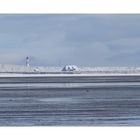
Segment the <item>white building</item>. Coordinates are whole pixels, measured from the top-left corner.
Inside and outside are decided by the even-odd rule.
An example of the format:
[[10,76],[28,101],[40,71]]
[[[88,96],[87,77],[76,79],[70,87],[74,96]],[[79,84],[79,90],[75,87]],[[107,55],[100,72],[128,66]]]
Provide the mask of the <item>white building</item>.
[[27,55],[26,60],[26,66],[29,67],[30,66],[29,61],[29,57]]
[[67,65],[61,70],[64,71],[78,71],[79,70],[77,66],[75,65]]

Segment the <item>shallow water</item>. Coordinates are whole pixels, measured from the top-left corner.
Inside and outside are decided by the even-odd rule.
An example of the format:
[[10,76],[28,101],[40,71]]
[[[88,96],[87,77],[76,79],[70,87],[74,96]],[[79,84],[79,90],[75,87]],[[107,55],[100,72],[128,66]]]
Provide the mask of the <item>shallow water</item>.
[[[121,126],[136,126],[136,125],[140,126],[140,85],[138,81],[137,81],[136,85],[133,81],[132,84],[123,82],[123,84],[120,83],[116,85],[111,84],[107,86],[101,85],[103,86],[94,85],[96,86],[74,88],[70,87],[58,88],[43,88],[39,86],[39,88],[30,86],[30,84],[26,85],[25,81],[24,86],[19,87],[19,84],[15,83],[14,86],[11,85],[7,87],[6,84],[1,84],[0,91],[0,125],[3,126]],[[17,84],[18,88],[16,88],[16,84]]]

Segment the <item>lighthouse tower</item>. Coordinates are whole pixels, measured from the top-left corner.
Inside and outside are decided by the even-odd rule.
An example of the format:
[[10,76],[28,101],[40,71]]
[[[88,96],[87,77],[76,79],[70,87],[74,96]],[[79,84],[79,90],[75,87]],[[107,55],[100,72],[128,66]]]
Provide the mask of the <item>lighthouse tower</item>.
[[27,55],[26,60],[26,66],[29,67],[30,66],[29,61],[29,57]]

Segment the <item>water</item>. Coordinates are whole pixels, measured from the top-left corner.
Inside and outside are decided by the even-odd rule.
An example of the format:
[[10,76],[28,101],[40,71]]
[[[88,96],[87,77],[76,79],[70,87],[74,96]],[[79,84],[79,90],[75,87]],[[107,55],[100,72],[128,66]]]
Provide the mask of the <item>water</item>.
[[[136,126],[140,126],[140,87],[139,78],[132,77],[128,78],[128,76],[126,81],[120,81],[117,79],[116,83],[113,77],[108,81],[102,78],[101,80],[97,79],[98,83],[94,78],[94,80],[90,79],[90,83],[84,86],[79,85],[84,83],[85,80],[75,86],[73,89],[71,83],[69,88],[68,84],[65,88],[66,83],[62,83],[64,80],[60,79],[62,85],[59,87],[56,86],[59,80],[55,83],[50,80],[53,87],[47,87],[48,79],[46,80],[47,82],[37,79],[36,81],[31,79],[27,81],[20,79],[2,79],[0,86],[0,126]],[[33,87],[33,82],[35,84]],[[19,80],[19,83],[16,82]],[[108,83],[106,87],[106,83]],[[117,84],[110,84],[115,83]]]
[[2,122],[3,126],[5,122],[7,124],[22,125],[37,125],[89,125],[110,123],[115,124],[120,124],[123,118],[124,122],[122,123],[126,123],[131,120],[139,118],[139,88],[135,89],[135,92],[127,87],[123,89],[90,89],[86,90],[82,89],[74,90],[57,90],[59,89],[53,90],[30,90],[26,91],[20,90],[11,90],[7,91],[7,90],[3,91],[3,94],[0,94],[1,99],[0,100],[0,125]]

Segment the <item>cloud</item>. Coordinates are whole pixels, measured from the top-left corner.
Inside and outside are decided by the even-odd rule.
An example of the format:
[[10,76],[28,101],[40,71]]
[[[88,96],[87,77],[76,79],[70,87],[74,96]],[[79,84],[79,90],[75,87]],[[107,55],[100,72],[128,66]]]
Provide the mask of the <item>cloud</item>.
[[60,15],[55,14],[53,15],[46,14],[42,15],[0,15],[1,22],[0,23],[0,63],[8,63],[23,64],[23,61],[26,56],[31,56],[31,60],[33,65],[57,65],[61,62],[62,65],[69,64],[73,64],[89,66],[104,66],[135,65],[139,65],[140,53],[140,30],[139,26],[140,22],[140,15],[101,15],[97,14],[83,15]]
[[24,57],[22,54],[12,53],[0,53],[0,63],[3,64],[13,64],[17,63],[25,58]]

